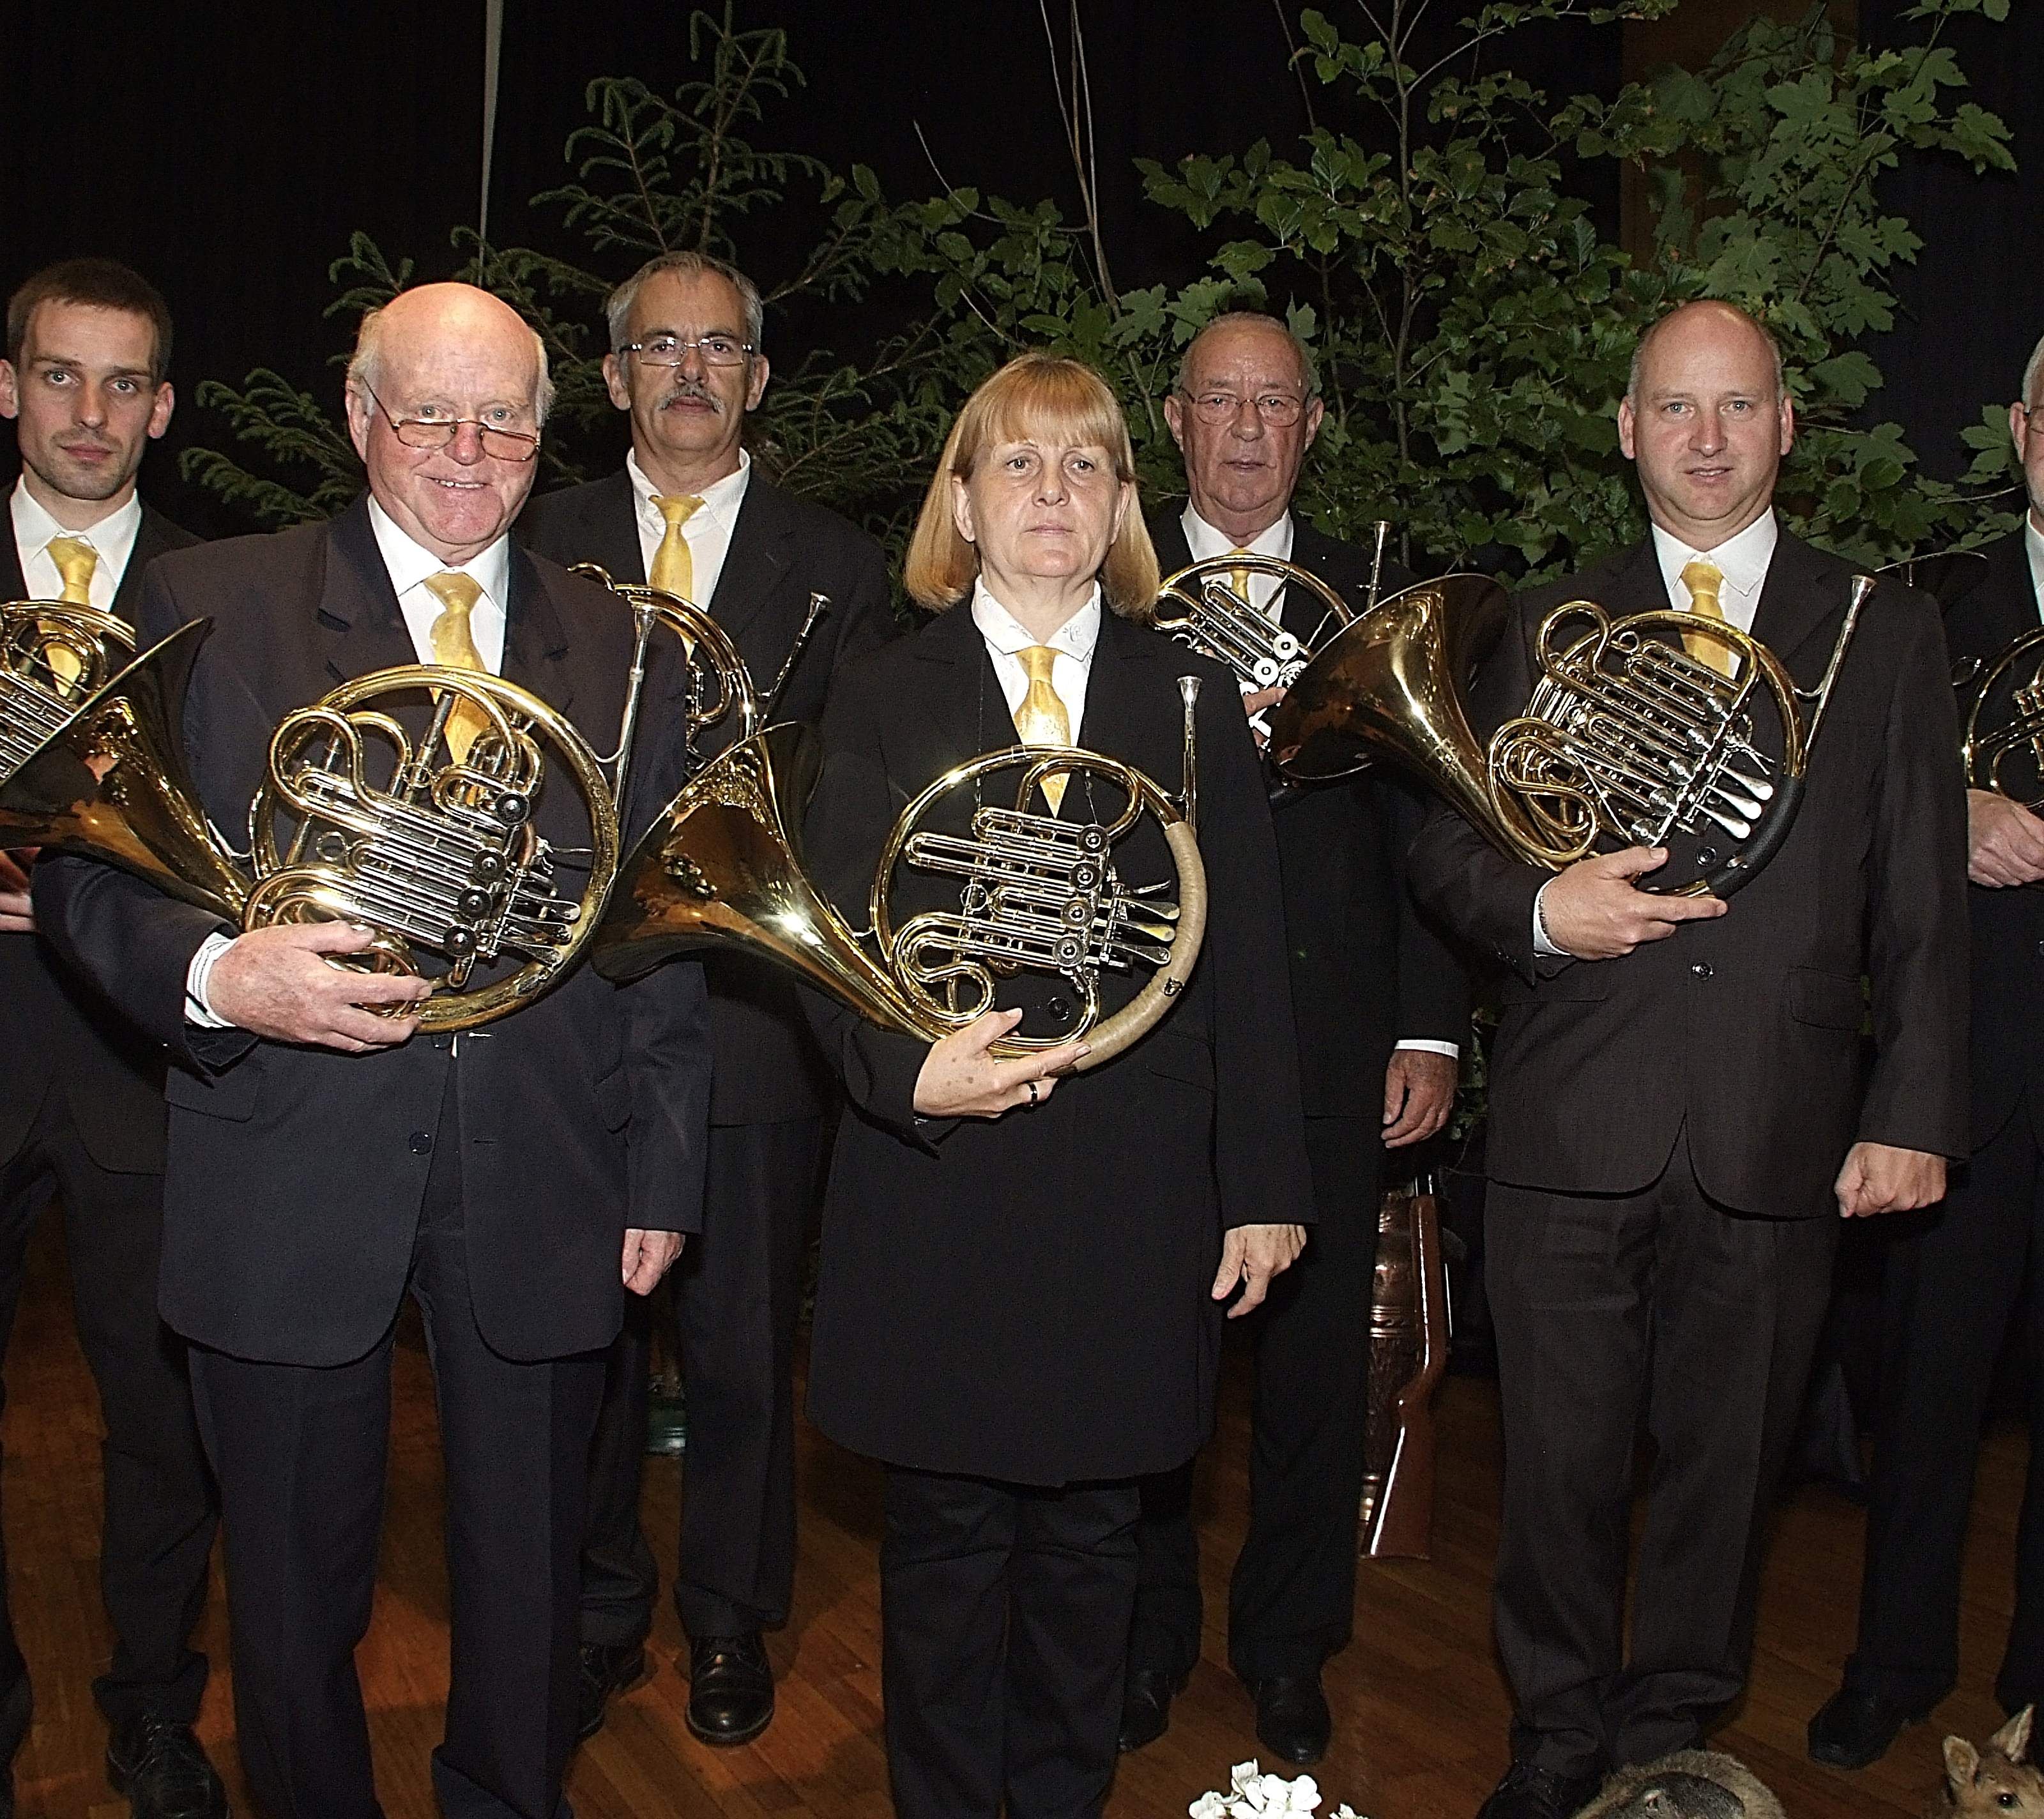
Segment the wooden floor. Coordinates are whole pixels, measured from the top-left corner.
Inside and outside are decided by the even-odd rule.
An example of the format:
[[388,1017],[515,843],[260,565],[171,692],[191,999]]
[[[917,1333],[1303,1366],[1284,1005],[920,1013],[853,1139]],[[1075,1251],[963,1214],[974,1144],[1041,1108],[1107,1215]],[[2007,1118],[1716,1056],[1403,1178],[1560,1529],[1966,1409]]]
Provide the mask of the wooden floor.
[[[694,1743],[682,1722],[686,1687],[670,1665],[680,1638],[665,1598],[655,1640],[661,1671],[621,1703],[573,1765],[568,1792],[582,1819],[705,1815],[884,1816],[889,1812],[879,1729],[876,1471],[804,1428],[801,1435],[801,1555],[794,1621],[769,1644],[781,1686],[777,1721],[754,1746],[720,1752]],[[1490,1385],[1450,1379],[1441,1402],[1441,1491],[1431,1563],[1363,1568],[1354,1643],[1328,1670],[1337,1740],[1316,1774],[1328,1796],[1376,1819],[1469,1819],[1504,1764],[1507,1703],[1491,1648],[1487,1595],[1496,1539],[1496,1422]],[[1805,1491],[1784,1512],[1766,1575],[1752,1695],[1722,1742],[1750,1760],[1797,1819],[1913,1819],[1938,1775],[1938,1736],[1949,1728],[1984,1736],[1999,1720],[1989,1691],[2009,1606],[2014,1525],[2027,1451],[2019,1432],[1996,1430],[1984,1456],[1966,1573],[1962,1685],[1928,1725],[1914,1727],[1876,1769],[1856,1776],[1815,1768],[1803,1753],[1804,1721],[1831,1690],[1852,1636],[1860,1545],[1860,1514],[1835,1495]],[[72,1333],[61,1257],[46,1220],[8,1364],[4,1501],[13,1610],[36,1680],[36,1727],[16,1770],[23,1813],[121,1819],[99,1766],[104,1737],[89,1685],[110,1649],[96,1583],[99,1437],[92,1388]],[[360,1661],[378,1754],[380,1799],[390,1819],[432,1819],[426,1756],[438,1736],[444,1682],[444,1602],[435,1420],[423,1356],[401,1348],[387,1522],[375,1624]],[[1245,1502],[1240,1359],[1235,1360],[1220,1438],[1205,1460],[1201,1494],[1209,1619],[1204,1658],[1161,1743],[1124,1761],[1109,1813],[1117,1819],[1173,1816],[1256,1749],[1250,1701],[1228,1671],[1218,1617]],[[247,1808],[233,1750],[225,1602],[217,1583],[200,1640],[216,1667],[200,1725],[241,1811]],[[645,1513],[659,1552],[670,1557],[680,1487],[673,1462],[650,1460]]]

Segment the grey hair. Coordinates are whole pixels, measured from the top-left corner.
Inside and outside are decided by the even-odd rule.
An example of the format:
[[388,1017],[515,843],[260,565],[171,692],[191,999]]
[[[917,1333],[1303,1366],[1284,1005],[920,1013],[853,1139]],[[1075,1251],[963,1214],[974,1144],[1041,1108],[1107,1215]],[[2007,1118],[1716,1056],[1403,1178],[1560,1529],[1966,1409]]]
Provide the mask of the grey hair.
[[[375,393],[382,372],[382,308],[367,310],[359,323],[355,345],[346,372],[347,384]],[[544,339],[527,324],[532,336],[537,373],[533,399],[536,426],[544,428],[555,398],[555,387],[550,375],[548,358]]]
[[609,345],[613,355],[625,345],[631,310],[642,286],[655,275],[672,271],[690,277],[717,276],[730,283],[740,299],[744,317],[746,339],[755,352],[763,347],[763,303],[757,287],[751,279],[730,263],[697,251],[674,251],[655,255],[613,291],[605,305]]
[[1309,347],[1282,319],[1263,312],[1241,310],[1228,312],[1213,317],[1199,330],[1183,351],[1174,382],[1175,389],[1182,394],[1188,392],[1188,378],[1195,349],[1207,336],[1225,328],[1251,324],[1275,330],[1291,344],[1298,361],[1308,400],[1320,395],[1321,385],[1316,362]]
[[2023,371],[2020,401],[2026,410],[2031,408],[2035,396],[2040,378],[2044,378],[2044,339],[2040,339],[2030,356]]
[[1700,302],[1712,302],[1739,316],[1763,338],[1772,359],[1775,395],[1777,401],[1786,395],[1784,356],[1778,340],[1765,324],[1737,305],[1722,299],[1698,299],[1677,305],[1660,316],[1640,334],[1632,355],[1625,397],[1636,409],[1644,357],[1651,341],[1666,324],[1683,311]]

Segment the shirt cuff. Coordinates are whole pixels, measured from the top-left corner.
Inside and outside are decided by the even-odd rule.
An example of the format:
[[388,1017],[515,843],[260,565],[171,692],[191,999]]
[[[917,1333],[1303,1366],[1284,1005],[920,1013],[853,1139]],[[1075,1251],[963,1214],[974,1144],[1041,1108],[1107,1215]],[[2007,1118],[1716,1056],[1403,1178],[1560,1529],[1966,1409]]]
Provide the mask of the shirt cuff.
[[1543,885],[1534,900],[1532,915],[1532,947],[1535,957],[1550,958],[1575,958],[1554,943],[1549,936],[1542,913],[1542,904],[1546,889],[1551,887],[1552,880]]
[[186,1022],[202,1029],[225,1029],[236,1027],[213,1011],[206,994],[211,972],[220,955],[231,945],[232,937],[217,931],[206,937],[190,962],[186,979],[184,1014]]
[[1443,1055],[1452,1059],[1458,1059],[1460,1046],[1455,1042],[1427,1038],[1406,1038],[1394,1043],[1394,1050],[1416,1050]]

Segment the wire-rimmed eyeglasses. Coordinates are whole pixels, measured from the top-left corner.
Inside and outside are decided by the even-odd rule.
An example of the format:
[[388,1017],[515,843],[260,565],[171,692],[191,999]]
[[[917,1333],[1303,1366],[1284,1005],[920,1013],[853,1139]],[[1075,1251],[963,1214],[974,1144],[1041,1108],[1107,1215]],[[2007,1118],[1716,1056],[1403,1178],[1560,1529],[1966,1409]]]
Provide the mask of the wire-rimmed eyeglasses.
[[728,367],[737,366],[755,351],[755,345],[725,333],[713,333],[691,340],[671,334],[655,334],[641,341],[622,344],[615,351],[635,355],[642,365],[655,366],[679,366],[692,348],[699,351],[705,366]]
[[402,445],[423,450],[436,450],[449,445],[464,424],[476,427],[483,452],[500,459],[521,464],[535,459],[541,441],[540,435],[490,424],[475,417],[398,417],[387,409],[371,387],[362,386]]
[[1283,393],[1262,393],[1251,399],[1224,391],[1208,391],[1197,394],[1184,394],[1196,418],[1204,424],[1219,424],[1234,420],[1245,402],[1253,402],[1258,414],[1264,423],[1277,428],[1288,428],[1300,421],[1306,401],[1296,395]]

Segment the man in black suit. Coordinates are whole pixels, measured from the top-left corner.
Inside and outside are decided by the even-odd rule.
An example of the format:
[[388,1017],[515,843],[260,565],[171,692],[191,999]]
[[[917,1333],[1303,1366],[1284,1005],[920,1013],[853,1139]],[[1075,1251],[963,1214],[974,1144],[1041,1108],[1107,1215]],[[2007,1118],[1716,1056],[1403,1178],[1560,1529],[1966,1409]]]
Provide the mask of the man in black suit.
[[[1650,894],[1634,881],[1712,865],[1702,835],[1591,856],[1557,873],[1504,856],[1459,816],[1437,809],[1408,859],[1419,900],[1508,969],[1490,1066],[1487,1284],[1496,1330],[1505,1460],[1495,1602],[1500,1649],[1516,1706],[1512,1761],[1482,1819],[1558,1819],[1589,1798],[1604,1769],[1696,1744],[1741,1691],[1750,1647],[1761,1527],[1794,1426],[1827,1299],[1838,1219],[1928,1205],[1965,1142],[1964,811],[1943,645],[1934,603],[1892,582],[1869,599],[1811,758],[1800,815],[1773,860],[1732,900]],[[1819,680],[1846,613],[1853,571],[1779,529],[1770,500],[1794,420],[1771,337],[1731,305],[1704,301],[1674,310],[1642,336],[1618,426],[1653,520],[1650,539],[1577,577],[1528,593],[1479,681],[1473,719],[1485,735],[1527,701],[1536,630],[1555,604],[1587,597],[1616,616],[1675,607],[1749,628],[1806,688]],[[1635,1587],[1630,1652],[1621,1637],[1635,1428],[1642,1411],[1657,1448]]]
[[[1942,1204],[1909,1221],[1886,1250],[1882,1280],[1881,1405],[1871,1482],[1858,1639],[1839,1690],[1810,1721],[1809,1752],[1817,1760],[1856,1769],[1879,1759],[1905,1723],[1926,1716],[1957,1682],[1961,1558],[1983,1420],[1996,1362],[2027,1282],[2031,1355],[2044,1329],[2044,1279],[2036,1269],[2036,1235],[2044,1230],[2044,1080],[2036,1032],[2043,1026],[2044,822],[2008,796],[1968,789],[1972,969],[1971,1116],[1968,1156]],[[2030,359],[2009,425],[2027,478],[2030,508],[2023,528],[1989,547],[1944,616],[1947,643],[1958,677],[1992,661],[2019,636],[2038,631],[2044,576],[2044,343]],[[2032,1466],[2019,1527],[2015,1605],[1995,1692],[2010,1713],[2044,1698],[2044,1398],[2032,1395]],[[1985,729],[2004,723],[2009,706],[2005,688],[1990,704]],[[2016,673],[2027,679],[2038,662],[2033,653]]]
[[[1301,1263],[1277,1282],[1258,1321],[1249,1527],[1231,1583],[1229,1660],[1256,1698],[1258,1738],[1287,1762],[1310,1764],[1325,1750],[1331,1727],[1320,1668],[1351,1635],[1367,1395],[1368,1328],[1385,1150],[1420,1142],[1440,1128],[1451,1103],[1467,1001],[1458,965],[1420,920],[1404,888],[1403,854],[1422,816],[1418,795],[1381,769],[1352,783],[1308,790],[1281,800],[1274,815],[1317,1222]],[[1274,317],[1242,313],[1219,317],[1189,344],[1166,415],[1185,460],[1189,504],[1151,526],[1163,572],[1237,551],[1292,562],[1321,578],[1359,611],[1370,587],[1370,558],[1292,517],[1290,499],[1324,411],[1309,353]],[[1199,1657],[1201,1609],[1189,1467],[1145,1484],[1139,1584],[1120,1743],[1140,1748],[1166,1729],[1170,1702]],[[1317,598],[1250,573],[1237,585],[1309,646],[1324,612]],[[1246,698],[1253,713],[1278,698],[1274,689]],[[1397,570],[1377,578],[1389,588],[1412,579]]]
[[[79,1337],[98,1387],[105,1427],[102,1585],[117,1650],[94,1692],[110,1723],[109,1773],[143,1819],[199,1819],[226,1812],[221,1784],[192,1732],[207,1677],[208,1661],[187,1644],[204,1599],[217,1510],[192,1412],[182,1349],[156,1313],[165,1119],[161,1057],[35,935],[25,854],[0,854],[0,996],[7,1020],[0,1055],[0,1351],[13,1322],[34,1215],[53,1185],[63,1203]],[[9,303],[6,361],[0,363],[0,415],[15,420],[22,470],[10,499],[12,535],[0,542],[0,600],[63,600],[133,620],[148,562],[196,540],[140,501],[135,478],[147,445],[167,428],[175,399],[167,376],[171,324],[163,297],[139,275],[113,261],[79,259],[45,269],[22,284]],[[29,1726],[31,1687],[0,1589],[0,1765],[10,1764]],[[0,1766],[0,1810],[11,1806],[10,1771]]]
[[[367,1815],[377,1807],[354,1653],[370,1619],[386,1466],[394,1326],[408,1287],[425,1316],[447,1464],[451,1684],[435,1792],[458,1819],[548,1819],[574,1740],[577,1575],[589,1443],[625,1291],[649,1290],[697,1222],[709,1070],[706,1000],[699,969],[684,964],[620,991],[585,967],[488,1027],[455,1035],[418,1034],[419,980],[334,966],[371,938],[348,921],[274,924],[244,934],[110,866],[71,856],[38,867],[35,899],[44,926],[172,1058],[161,1302],[165,1319],[190,1339],[199,1422],[222,1488],[240,1749],[257,1803],[274,1814]],[[632,651],[631,618],[607,593],[515,547],[507,533],[528,489],[549,390],[539,340],[501,301],[463,284],[413,290],[365,319],[346,390],[350,432],[367,468],[369,493],[335,520],[164,557],[147,578],[139,624],[147,639],[209,618],[185,703],[185,742],[200,799],[216,826],[241,825],[279,719],[346,680],[421,659],[500,673],[565,714],[598,751],[616,738]],[[678,651],[667,639],[654,648],[647,727],[630,797],[646,819],[678,781],[670,727],[682,696]],[[566,875],[590,838],[587,805],[551,764],[533,819]],[[486,734],[455,719],[443,743],[487,764]]]
[[[795,1554],[792,1357],[805,1226],[816,1193],[831,1088],[790,983],[761,963],[724,954],[707,960],[715,1056],[705,1231],[670,1283],[688,1400],[688,1443],[674,1601],[690,1645],[689,1728],[701,1741],[736,1745],[759,1734],[772,1719],[774,1688],[760,1632],[788,1621]],[[607,305],[611,348],[604,367],[613,402],[631,417],[632,449],[620,472],[532,502],[521,528],[535,550],[563,562],[597,562],[617,579],[651,582],[701,604],[732,635],[762,695],[772,688],[801,637],[813,591],[831,602],[786,677],[774,718],[816,723],[838,665],[890,636],[893,629],[880,547],[842,518],[776,487],[755,469],[742,434],[769,381],[759,292],[736,268],[694,252],[658,256],[620,286]],[[641,1466],[647,1438],[651,1308],[633,1307],[613,1355],[593,1465],[584,1579],[582,1734],[601,1727],[607,1696],[641,1679],[659,1572],[638,1521]],[[708,741],[715,750],[734,736],[728,726]]]

